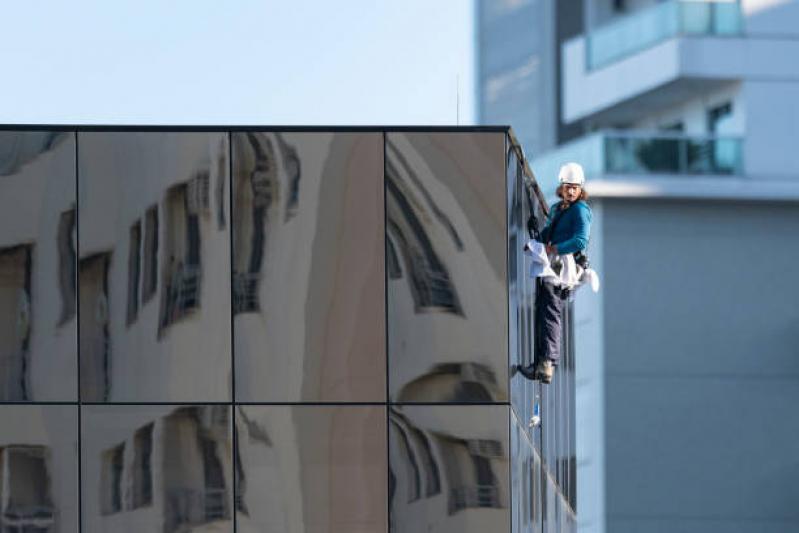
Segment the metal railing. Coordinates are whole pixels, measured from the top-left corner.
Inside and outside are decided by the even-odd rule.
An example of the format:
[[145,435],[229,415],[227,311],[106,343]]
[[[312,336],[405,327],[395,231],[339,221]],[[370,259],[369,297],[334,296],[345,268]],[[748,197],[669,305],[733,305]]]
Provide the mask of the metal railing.
[[498,508],[502,507],[500,487],[494,486],[468,485],[462,485],[450,488],[449,493],[448,511],[450,515],[460,510],[468,508],[476,508],[485,507]]
[[0,517],[0,531],[26,532],[49,533],[53,531],[54,523],[54,510],[52,506],[38,506],[31,505],[27,506],[16,506],[7,508]]
[[260,311],[259,296],[258,292],[259,282],[261,277],[259,273],[240,272],[233,274],[232,282],[233,286],[233,313],[252,312]]
[[689,176],[703,175],[726,176],[743,175],[743,139],[739,137],[717,136],[710,135],[702,136],[655,132],[623,131],[600,131],[565,144],[557,149],[530,162],[530,166],[547,194],[554,192],[558,170],[562,164],[573,161],[581,164],[587,177],[609,174]]
[[596,69],[648,48],[677,35],[740,35],[743,30],[743,19],[739,1],[670,0],[655,6],[622,17],[592,31],[586,37],[587,69]]
[[227,504],[227,493],[225,489],[206,488],[202,490],[185,488],[181,489],[174,488],[166,490],[166,510],[168,523],[174,526],[181,524],[197,524],[220,520],[229,519],[229,514]]

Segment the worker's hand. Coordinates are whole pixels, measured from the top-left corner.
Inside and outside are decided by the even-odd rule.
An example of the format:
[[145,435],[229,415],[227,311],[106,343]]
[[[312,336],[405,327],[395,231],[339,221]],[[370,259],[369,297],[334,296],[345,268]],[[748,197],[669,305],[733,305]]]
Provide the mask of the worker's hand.
[[546,244],[545,249],[548,254],[552,254],[557,255],[558,253],[557,246],[555,245],[547,245]]

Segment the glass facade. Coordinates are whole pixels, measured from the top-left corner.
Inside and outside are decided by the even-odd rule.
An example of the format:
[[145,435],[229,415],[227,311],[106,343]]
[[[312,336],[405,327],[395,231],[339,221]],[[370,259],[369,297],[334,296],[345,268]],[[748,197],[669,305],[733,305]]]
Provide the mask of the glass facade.
[[521,249],[531,208],[542,223],[545,205],[513,135],[503,128],[393,129],[125,130],[118,128],[81,128],[77,131],[0,131],[0,398],[0,533],[129,532],[279,532],[574,531],[574,362],[567,319],[566,354],[551,386],[525,380],[514,368],[532,360],[534,288]]

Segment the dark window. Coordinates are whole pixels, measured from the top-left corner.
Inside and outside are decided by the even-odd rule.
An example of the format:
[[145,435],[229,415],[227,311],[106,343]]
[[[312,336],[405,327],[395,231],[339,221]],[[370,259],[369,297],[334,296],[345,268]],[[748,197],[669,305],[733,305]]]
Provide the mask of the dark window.
[[204,507],[205,521],[212,521],[228,518],[227,503],[227,498],[222,464],[217,455],[217,443],[210,439],[200,437],[200,443],[203,459],[205,487],[205,503]]
[[[200,226],[199,216],[194,206],[190,205],[187,185],[181,185],[168,190],[165,208],[166,225],[165,230],[167,237],[164,257],[162,302],[160,327],[163,328],[186,316],[200,305],[201,258],[200,251]],[[192,196],[196,202],[197,194],[196,190]]]
[[133,507],[138,508],[152,504],[152,467],[151,463],[153,438],[153,424],[149,424],[136,432],[134,439],[134,448],[135,452],[133,476]]
[[684,124],[681,120],[673,123],[662,126],[659,130],[666,132],[673,132],[680,133],[684,131]]
[[48,533],[53,530],[54,511],[51,496],[51,488],[49,468],[49,450],[41,446],[16,446],[7,448],[0,453],[0,459],[4,459],[6,470],[2,473],[6,492],[3,496],[3,507],[0,522],[4,533],[8,531]]
[[414,428],[410,428],[410,434],[413,435],[414,439],[419,445],[419,449],[424,467],[426,487],[425,496],[429,497],[441,493],[441,486],[439,469],[432,450],[429,440],[422,430]]
[[0,401],[25,401],[30,399],[29,368],[29,353],[33,314],[31,294],[32,260],[33,248],[30,244],[0,250]]
[[81,376],[80,385],[81,396],[84,401],[106,401],[110,390],[110,354],[111,350],[109,324],[108,275],[112,257],[110,253],[101,253],[80,259],[79,268],[79,295],[80,316],[79,325],[79,343]]
[[127,324],[130,325],[136,320],[139,306],[139,284],[140,272],[141,224],[138,220],[130,229],[129,236],[128,271],[127,302]]
[[417,311],[432,310],[461,314],[459,299],[446,267],[436,252],[424,228],[404,192],[394,179],[388,179],[386,183],[389,206],[391,213],[388,227],[400,247],[405,264],[409,282]]
[[712,108],[708,112],[708,131],[714,134],[722,133],[726,130],[726,126],[730,123],[732,116],[732,104],[728,102]]
[[399,441],[403,452],[405,456],[405,462],[407,469],[407,478],[409,483],[408,488],[408,502],[410,503],[419,499],[421,495],[421,479],[419,466],[415,454],[404,429],[397,421],[391,420],[399,437]]
[[59,222],[57,241],[59,260],[59,284],[62,305],[59,326],[64,324],[73,318],[76,313],[76,267],[75,236],[76,232],[75,215],[76,210],[72,209],[61,214]]
[[143,263],[144,274],[142,288],[142,303],[147,303],[157,291],[157,277],[159,236],[158,217],[158,207],[156,205],[149,208],[146,213],[145,218],[144,257],[144,265]]
[[116,513],[122,511],[122,483],[124,464],[124,444],[120,444],[114,448],[109,450],[104,453],[103,458],[101,476],[102,487],[100,496],[102,504],[101,509],[102,514],[106,515]]

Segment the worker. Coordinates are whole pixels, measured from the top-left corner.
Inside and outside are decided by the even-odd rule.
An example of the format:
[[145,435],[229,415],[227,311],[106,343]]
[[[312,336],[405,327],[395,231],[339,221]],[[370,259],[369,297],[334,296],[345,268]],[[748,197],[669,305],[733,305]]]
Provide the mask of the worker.
[[[588,195],[584,188],[585,179],[582,167],[576,163],[567,163],[561,167],[558,178],[560,184],[556,192],[560,200],[551,206],[541,237],[551,264],[557,268],[562,256],[569,254],[579,254],[587,247],[592,219],[592,212],[586,201]],[[550,383],[555,369],[561,358],[561,338],[563,314],[568,293],[568,289],[539,280],[537,284],[535,308],[535,355],[534,370],[530,376],[532,368],[519,369],[526,377],[540,380],[544,383]]]

